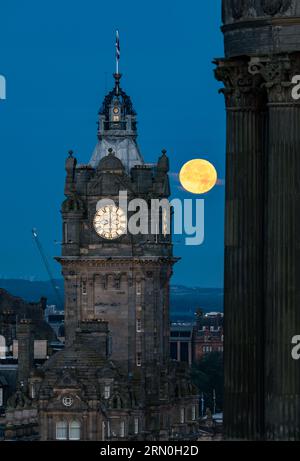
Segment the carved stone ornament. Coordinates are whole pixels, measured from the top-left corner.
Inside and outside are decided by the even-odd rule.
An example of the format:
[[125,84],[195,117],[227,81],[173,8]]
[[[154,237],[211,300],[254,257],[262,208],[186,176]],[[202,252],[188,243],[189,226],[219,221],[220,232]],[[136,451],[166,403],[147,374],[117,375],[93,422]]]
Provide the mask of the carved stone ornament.
[[249,73],[253,75],[260,75],[263,79],[263,87],[268,91],[268,101],[271,103],[296,103],[292,99],[292,79],[294,75],[300,75],[300,58],[296,55],[279,55],[281,56],[252,58],[249,64]]
[[262,6],[264,13],[268,14],[269,15],[275,15],[279,13],[285,13],[287,10],[291,5],[291,0],[262,0]]
[[224,82],[224,88],[219,91],[224,94],[227,108],[254,109],[258,108],[261,102],[260,98],[261,86],[261,77],[259,74],[255,75],[249,73],[248,64],[247,62],[230,61],[223,61],[221,60],[216,62],[217,66],[215,72],[216,80]]

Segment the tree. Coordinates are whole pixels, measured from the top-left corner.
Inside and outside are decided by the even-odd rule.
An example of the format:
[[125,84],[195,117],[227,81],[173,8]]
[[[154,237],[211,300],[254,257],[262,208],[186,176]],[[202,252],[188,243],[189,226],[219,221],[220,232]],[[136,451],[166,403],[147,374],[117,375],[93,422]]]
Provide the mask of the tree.
[[213,412],[214,406],[213,395],[215,390],[216,402],[216,412],[223,410],[224,382],[223,353],[213,352],[203,356],[201,360],[196,363],[192,367],[192,379],[195,385],[198,387],[200,397],[203,392],[204,402],[204,413],[208,406]]

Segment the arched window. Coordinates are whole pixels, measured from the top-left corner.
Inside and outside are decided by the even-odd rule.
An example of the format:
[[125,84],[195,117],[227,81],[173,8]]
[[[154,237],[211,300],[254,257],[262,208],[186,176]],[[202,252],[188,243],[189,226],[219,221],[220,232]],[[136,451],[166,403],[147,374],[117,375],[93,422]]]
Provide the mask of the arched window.
[[65,421],[60,421],[56,423],[56,440],[67,440],[67,422]]
[[79,421],[77,420],[73,420],[69,425],[69,440],[80,440],[80,430],[81,426]]

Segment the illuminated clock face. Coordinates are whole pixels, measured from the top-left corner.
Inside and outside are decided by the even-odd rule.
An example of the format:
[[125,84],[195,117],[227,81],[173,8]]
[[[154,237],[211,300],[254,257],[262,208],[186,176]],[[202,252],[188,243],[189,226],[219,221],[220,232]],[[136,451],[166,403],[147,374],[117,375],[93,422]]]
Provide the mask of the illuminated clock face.
[[119,108],[118,107],[114,107],[113,112],[115,113],[113,114],[118,114],[119,112]]
[[101,208],[97,211],[95,215],[93,224],[96,231],[98,235],[105,239],[112,240],[116,239],[122,236],[126,232],[127,222],[126,215],[122,209],[113,205],[108,205]]

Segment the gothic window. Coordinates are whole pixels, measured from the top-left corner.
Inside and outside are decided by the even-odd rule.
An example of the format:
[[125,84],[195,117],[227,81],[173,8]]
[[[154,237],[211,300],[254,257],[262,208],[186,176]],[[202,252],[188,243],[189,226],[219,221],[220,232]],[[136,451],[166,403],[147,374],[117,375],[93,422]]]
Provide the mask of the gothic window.
[[56,423],[56,440],[67,440],[67,435],[68,430],[67,423],[66,421],[60,421]]
[[134,434],[138,434],[139,432],[139,419],[140,418],[136,417],[134,419]]
[[4,406],[3,405],[3,389],[4,388],[0,387],[0,407]]
[[80,440],[80,430],[81,428],[80,421],[76,420],[74,420],[70,422],[69,427],[69,440]]
[[104,388],[104,397],[105,399],[109,399],[110,397],[110,387],[109,385],[105,385]]
[[123,438],[125,437],[125,423],[126,422],[122,421],[120,423],[120,437]]

